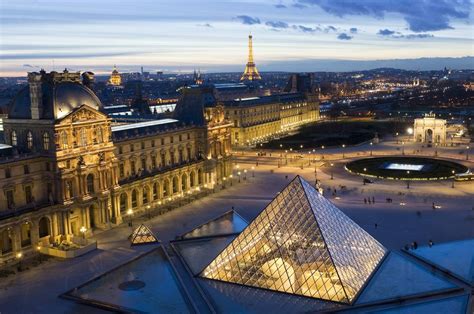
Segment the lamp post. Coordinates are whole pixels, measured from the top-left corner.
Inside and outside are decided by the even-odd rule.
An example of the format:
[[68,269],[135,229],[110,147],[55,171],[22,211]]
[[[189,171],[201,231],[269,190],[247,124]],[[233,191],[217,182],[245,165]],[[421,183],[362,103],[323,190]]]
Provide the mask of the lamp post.
[[466,146],[466,160],[469,160],[469,151],[470,147],[468,146]]
[[[410,189],[410,181],[407,177],[407,189]],[[406,173],[407,173],[408,176],[410,173],[409,169]]]
[[16,259],[17,258],[19,262],[18,269],[19,270],[21,271],[22,269],[22,259],[23,255],[22,252],[18,252],[16,255]]
[[128,214],[130,218],[129,222],[129,226],[132,227],[133,225],[133,211],[132,209],[128,209],[127,211],[127,215]]
[[396,134],[396,143],[398,144],[399,143],[398,138],[399,133],[397,131]]
[[239,182],[240,184],[241,180],[241,173],[239,170],[238,173],[237,173],[239,177],[238,183]]
[[256,176],[255,175],[254,171],[255,169],[255,167],[253,166],[251,167],[252,171],[252,177]]
[[452,182],[452,186],[450,187],[454,188],[455,187],[454,183],[455,185],[455,170],[452,170],[453,179]]
[[246,177],[247,169],[244,169],[244,180],[246,180]]
[[343,160],[345,157],[344,151],[345,145],[346,144],[342,144],[342,156]]
[[373,142],[370,142],[370,156],[374,155],[373,154],[372,149],[373,151]]
[[438,150],[437,152],[438,147],[438,143],[435,143],[435,157],[439,156],[438,155]]
[[82,226],[79,231],[81,232],[83,239],[85,239],[85,234],[87,230],[88,229],[84,226]]
[[320,159],[324,160],[324,151],[325,147],[323,144],[321,148],[322,148],[322,158]]
[[405,142],[403,140],[402,142],[402,155],[405,155],[404,146]]
[[333,180],[333,168],[334,164],[332,163],[330,164],[331,168],[331,178],[329,179]]
[[152,206],[148,205],[146,207],[148,215],[148,219],[151,219],[151,210],[150,212],[151,207]]

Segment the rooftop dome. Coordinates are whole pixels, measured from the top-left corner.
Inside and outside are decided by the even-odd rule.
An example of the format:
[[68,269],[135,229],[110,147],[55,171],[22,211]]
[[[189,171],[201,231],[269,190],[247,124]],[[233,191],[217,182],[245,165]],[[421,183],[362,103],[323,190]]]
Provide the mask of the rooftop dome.
[[[79,82],[69,81],[60,81],[58,82],[46,81],[41,82],[42,98],[42,113],[39,119],[61,119],[70,113],[75,109],[83,105],[89,106],[97,110],[101,107],[100,101],[93,91]],[[27,86],[19,92],[10,105],[8,115],[9,119],[31,119],[31,104],[30,87]]]

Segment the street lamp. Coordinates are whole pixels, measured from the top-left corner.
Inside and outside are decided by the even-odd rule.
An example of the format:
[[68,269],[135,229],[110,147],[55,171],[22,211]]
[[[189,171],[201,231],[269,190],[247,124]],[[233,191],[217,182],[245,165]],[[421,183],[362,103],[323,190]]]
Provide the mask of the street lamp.
[[397,131],[396,133],[396,142],[398,145],[399,140],[398,142],[398,137],[399,133]]
[[330,164],[331,168],[331,178],[329,179],[333,180],[333,168],[334,164],[332,163]]
[[132,227],[133,225],[133,211],[132,209],[128,209],[127,211],[127,215],[128,214],[130,218],[129,222],[129,226]]
[[[410,189],[410,182],[408,178],[407,179],[407,189]],[[409,169],[406,173],[407,173],[408,176],[410,173]]]
[[343,160],[345,157],[344,152],[345,144],[342,144],[342,156]]
[[320,159],[324,160],[324,151],[325,147],[323,144],[321,148],[322,148],[322,158]]
[[151,207],[152,206],[148,205],[146,207],[148,215],[148,219],[151,219],[151,210],[150,212]]
[[244,180],[246,180],[246,177],[247,169],[244,169]]
[[403,140],[402,142],[402,155],[405,155],[404,146],[405,142]]
[[372,154],[373,146],[373,142],[370,142],[370,156],[372,156],[373,152]]
[[408,129],[407,127],[407,133],[410,135],[412,135],[414,131],[413,128],[409,127]]
[[251,167],[252,171],[252,177],[254,177],[254,173],[255,167],[253,166]]
[[16,257],[19,261],[18,270],[20,270],[21,272],[22,268],[22,259],[23,255],[22,252],[18,252],[16,255]]
[[238,183],[239,182],[240,184],[241,180],[241,172],[240,171],[237,173],[239,177]]
[[469,160],[469,151],[470,147],[468,146],[466,146],[466,160]]
[[88,229],[84,226],[82,226],[79,231],[80,231],[83,237],[84,240],[85,238],[85,234],[87,230]]
[[454,188],[455,186],[454,187],[455,179],[455,170],[452,170],[453,179],[452,182],[452,186],[450,187]]

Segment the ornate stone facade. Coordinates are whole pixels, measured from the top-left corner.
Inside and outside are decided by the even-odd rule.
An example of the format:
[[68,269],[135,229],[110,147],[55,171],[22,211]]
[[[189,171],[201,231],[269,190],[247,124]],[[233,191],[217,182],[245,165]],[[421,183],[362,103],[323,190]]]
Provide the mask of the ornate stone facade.
[[[230,123],[224,119],[222,107],[212,105],[200,108],[192,118],[151,120],[113,125],[109,117],[101,111],[102,105],[91,89],[81,82],[79,73],[41,73],[30,73],[30,85],[13,100],[8,117],[4,120],[5,142],[12,147],[12,155],[0,157],[0,262],[7,262],[15,259],[19,252],[23,255],[33,254],[38,243],[57,243],[72,235],[81,236],[85,229],[85,236],[90,236],[96,230],[110,228],[120,223],[129,216],[152,210],[158,211],[173,202],[198,195],[207,190],[212,189],[231,173]],[[180,103],[186,102],[185,92]],[[87,78],[89,83],[92,74],[88,73]]]
[[435,144],[440,145],[446,145],[446,131],[447,121],[443,119],[437,119],[435,114],[426,114],[424,118],[415,119],[414,124],[414,138],[415,142],[425,143],[429,145]]

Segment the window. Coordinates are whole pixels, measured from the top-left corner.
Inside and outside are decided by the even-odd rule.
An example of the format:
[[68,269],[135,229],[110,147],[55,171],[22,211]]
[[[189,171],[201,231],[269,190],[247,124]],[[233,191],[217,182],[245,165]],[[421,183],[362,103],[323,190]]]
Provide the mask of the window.
[[33,147],[33,136],[30,130],[29,132],[28,130],[27,135],[27,147],[28,149],[32,149]]
[[29,166],[27,165],[25,165],[23,166],[24,170],[24,174],[29,174],[30,172]]
[[26,203],[29,204],[33,202],[33,198],[32,193],[31,186],[25,186],[25,195]]
[[141,166],[142,170],[146,170],[146,158],[142,158],[141,161]]
[[173,143],[174,142],[174,138],[172,135],[170,138],[170,143]]
[[61,134],[61,145],[62,149],[67,149],[68,147],[68,137],[66,131],[62,131]]
[[133,190],[132,195],[132,207],[134,208],[138,206],[137,197],[137,191],[135,190]]
[[144,188],[142,192],[142,202],[143,204],[147,204],[148,202],[148,188]]
[[161,138],[161,145],[165,145],[165,139],[163,138]]
[[11,178],[11,170],[9,168],[5,168],[4,172],[5,170],[5,178]]
[[190,137],[190,133],[187,133],[187,138],[189,141]]
[[97,141],[98,143],[102,143],[104,141],[103,136],[103,132],[101,127],[97,127],[96,133],[97,135]]
[[17,146],[18,142],[17,138],[17,134],[16,131],[12,131],[11,136],[11,145],[13,146]]
[[155,140],[152,140],[151,143],[151,147],[155,147]]
[[14,197],[13,190],[8,190],[7,192],[6,190],[7,205],[8,209],[13,209],[14,205],[15,205],[14,202]]
[[50,145],[50,140],[49,133],[45,132],[43,135],[43,149],[47,151],[48,149],[49,151]]
[[176,162],[175,159],[175,153],[173,152],[170,153],[170,157],[171,161],[170,159],[171,164],[174,164]]
[[46,171],[51,171],[50,163],[48,162],[45,163],[46,167]]
[[123,154],[123,150],[122,146],[117,147],[119,148],[119,154]]
[[161,165],[164,166],[166,165],[166,156],[163,152],[161,155]]
[[130,161],[131,171],[132,175],[135,175],[136,171],[135,166],[135,161],[133,160]]
[[179,138],[180,143],[182,140],[182,135],[180,133]]
[[189,160],[193,159],[191,151],[191,148],[189,147],[187,147],[187,160]]
[[154,183],[156,184],[153,184],[153,191],[152,189],[153,195],[153,199],[155,199],[155,201],[158,197],[158,183]]
[[86,179],[87,183],[87,192],[90,194],[94,193],[94,178],[93,174],[89,174]]
[[145,149],[145,142],[141,142],[141,148],[142,150]]
[[152,169],[156,169],[156,159],[153,155],[151,158],[152,164]]
[[119,173],[120,177],[124,177],[124,164],[122,163],[120,163],[119,168]]
[[134,150],[134,145],[132,144],[130,144],[130,152],[133,152]]
[[85,128],[83,128],[80,130],[80,134],[79,145],[81,146],[85,146],[87,145],[87,141],[86,132]]

